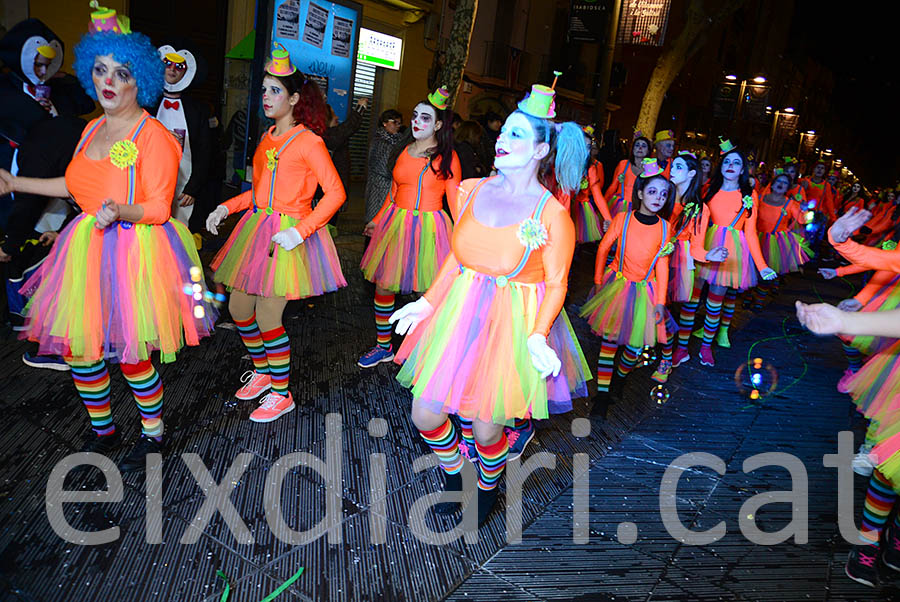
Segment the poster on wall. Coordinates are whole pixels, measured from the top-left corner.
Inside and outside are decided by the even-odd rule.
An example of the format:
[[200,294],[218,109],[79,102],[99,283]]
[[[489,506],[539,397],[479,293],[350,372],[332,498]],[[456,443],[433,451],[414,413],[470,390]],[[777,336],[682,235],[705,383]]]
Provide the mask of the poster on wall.
[[607,0],[571,0],[568,37],[570,41],[578,41],[596,43],[600,42],[607,27],[607,20],[610,13]]
[[329,11],[311,2],[310,1],[307,13],[303,37],[303,41],[314,46],[321,49],[323,45],[327,25],[328,21]]
[[296,40],[299,36],[299,26],[300,0],[286,0],[278,9],[276,13],[276,19],[275,30],[278,37]]
[[648,46],[662,46],[665,38],[671,1],[667,0],[623,0],[619,24],[617,43]]
[[[328,3],[323,0],[275,0],[272,27],[273,42],[280,42],[290,53],[292,62],[298,70],[312,77],[322,88],[326,95],[326,99],[340,120],[346,119],[351,98],[359,35],[362,6],[351,0],[336,0]],[[297,10],[296,33],[288,25],[287,16],[292,15]]]

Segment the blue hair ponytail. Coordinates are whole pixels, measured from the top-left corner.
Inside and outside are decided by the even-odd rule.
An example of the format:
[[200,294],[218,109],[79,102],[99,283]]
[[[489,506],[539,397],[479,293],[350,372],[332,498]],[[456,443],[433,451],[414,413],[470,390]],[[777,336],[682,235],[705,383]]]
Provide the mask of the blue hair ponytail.
[[572,121],[556,125],[555,145],[551,140],[551,148],[555,150],[555,161],[554,168],[557,182],[561,189],[571,192],[579,190],[588,158],[589,152],[584,141],[584,133],[580,126]]

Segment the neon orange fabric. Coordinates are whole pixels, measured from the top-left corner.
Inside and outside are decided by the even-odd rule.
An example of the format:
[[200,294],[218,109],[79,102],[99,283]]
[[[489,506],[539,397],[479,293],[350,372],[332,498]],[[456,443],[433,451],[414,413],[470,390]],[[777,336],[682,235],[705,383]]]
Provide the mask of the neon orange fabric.
[[[604,173],[602,163],[593,159],[587,171],[588,189],[584,189],[579,192],[576,198],[576,202],[586,202],[588,193],[590,194],[597,209],[606,221],[611,221],[612,218],[605,198],[602,189],[604,182]],[[560,203],[567,208],[568,203]]]
[[838,277],[842,277],[862,272],[869,271],[869,268],[868,268],[854,264],[850,264],[845,266],[841,266],[836,269],[836,274]]
[[879,235],[893,228],[896,224],[892,217],[894,205],[887,203],[882,203],[878,208],[877,212],[873,213],[873,216],[865,225],[872,230],[871,239],[875,239]]
[[[274,125],[269,129],[255,151],[253,161],[253,185],[256,207],[265,210],[268,206],[272,171],[269,167],[269,154],[274,155],[293,134],[302,131],[283,151],[278,159],[272,210],[301,220],[295,227],[305,240],[330,220],[346,199],[345,191],[322,138],[300,124],[278,136],[274,136]],[[230,199],[223,204],[231,214],[251,207],[253,200],[250,190]],[[317,187],[321,185],[324,195],[313,210],[312,202]]]
[[625,173],[625,192],[624,201],[627,205],[631,200],[634,183],[637,177],[630,167],[631,163],[627,160],[622,160],[618,164],[610,184],[605,193],[605,199],[612,199],[621,193],[622,184],[619,180],[620,175]]
[[433,164],[433,168],[425,169],[430,159],[413,157],[406,148],[399,156],[392,173],[391,191],[373,220],[377,225],[391,202],[391,195],[395,204],[401,209],[415,210],[419,187],[420,174],[424,173],[421,178],[421,194],[418,210],[425,212],[438,211],[442,209],[445,194],[449,203],[456,198],[458,186],[461,180],[461,168],[457,153],[453,152],[451,167],[452,177],[446,180],[435,172],[438,166]]
[[[163,125],[144,111],[142,117],[149,117],[134,143],[138,148],[134,203],[143,206],[144,214],[138,223],[151,224],[161,224],[169,221],[171,209],[182,151],[179,144]],[[97,131],[95,130],[69,164],[65,174],[66,186],[80,208],[87,214],[95,215],[107,198],[124,205],[127,201],[127,170],[114,166],[108,156],[96,160],[86,156],[86,151]],[[140,121],[123,138],[130,141]],[[85,133],[95,124],[96,118],[85,129]]]
[[804,187],[806,198],[810,200],[817,200],[815,210],[822,212],[826,215],[833,221],[836,216],[836,206],[833,191],[828,182],[824,180],[819,184],[814,183],[811,178],[803,178],[800,183]]
[[708,203],[710,210],[710,222],[722,227],[730,226],[735,217],[740,211],[741,215],[734,226],[735,230],[744,230],[748,247],[758,271],[763,271],[767,266],[761,252],[757,232],[757,221],[759,213],[759,202],[754,191],[751,195],[753,199],[753,209],[749,216],[747,210],[743,208],[742,201],[743,197],[740,190],[730,191],[719,190]]
[[857,293],[853,298],[864,305],[869,302],[880,289],[889,283],[892,279],[896,277],[896,274],[890,271],[882,270],[877,270],[872,276],[866,286]]
[[[511,273],[522,259],[525,249],[517,237],[518,223],[503,227],[488,227],[477,220],[476,196],[470,201],[464,215],[458,216],[469,194],[480,181],[472,178],[459,186],[458,193],[451,203],[452,212],[457,218],[452,237],[452,250],[431,287],[425,294],[426,299],[435,306],[440,291],[446,288],[446,280],[458,274],[459,265],[494,277]],[[545,295],[537,315],[534,332],[546,336],[563,306],[567,289],[567,280],[575,246],[575,229],[568,212],[554,199],[549,199],[540,217],[548,235],[546,244],[533,251],[521,272],[510,281],[545,284]]]
[[[626,219],[629,219],[627,237],[624,243],[625,252],[623,266],[618,265],[620,255],[618,248],[610,267],[613,271],[621,271],[624,277],[635,282],[641,282],[649,271],[662,243],[663,227],[661,218],[655,225],[644,225],[634,216],[634,212],[618,214],[601,240],[596,257],[594,284],[601,284],[607,268],[606,263],[612,245],[621,238]],[[662,256],[656,263],[653,274],[650,278],[656,280],[656,305],[665,304],[668,283],[669,265],[669,256]]]
[[878,248],[861,245],[850,239],[842,243],[836,243],[829,231],[828,240],[841,255],[856,265],[875,270],[887,270],[900,274],[900,248],[890,251]]
[[775,226],[782,214],[783,209],[786,213],[775,231],[780,232],[790,230],[794,223],[805,224],[806,221],[800,206],[796,201],[790,200],[783,206],[779,206],[771,205],[763,201],[756,205],[759,211],[757,222],[757,230],[761,233],[772,233]]
[[[699,224],[695,224],[693,220],[685,226],[681,232],[675,232],[676,236],[676,240],[690,240],[690,254],[694,261],[701,262],[706,262],[707,249],[705,249],[705,239],[710,217],[710,211],[708,206],[704,203],[702,209]],[[672,227],[674,228],[684,208],[683,204],[676,202],[673,208],[673,213],[669,220]]]

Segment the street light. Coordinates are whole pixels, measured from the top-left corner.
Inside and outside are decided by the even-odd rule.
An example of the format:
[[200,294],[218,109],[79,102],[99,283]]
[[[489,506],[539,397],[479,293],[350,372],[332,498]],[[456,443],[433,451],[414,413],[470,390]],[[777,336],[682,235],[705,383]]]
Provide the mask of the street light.
[[738,79],[736,75],[730,74],[729,74],[725,76],[725,79],[729,81],[735,81]]
[[759,75],[753,78],[753,82],[758,84],[762,84],[766,83],[767,79],[763,76]]
[[783,111],[786,113],[792,113],[794,112],[794,108],[792,107],[786,107]]

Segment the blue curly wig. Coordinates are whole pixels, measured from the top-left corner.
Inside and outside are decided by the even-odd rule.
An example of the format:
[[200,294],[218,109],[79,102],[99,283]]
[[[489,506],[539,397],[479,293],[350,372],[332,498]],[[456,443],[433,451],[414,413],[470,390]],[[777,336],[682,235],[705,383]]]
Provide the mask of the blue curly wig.
[[152,107],[162,94],[164,82],[164,66],[157,49],[152,44],[147,36],[136,32],[125,35],[112,32],[86,33],[74,49],[75,57],[73,67],[79,81],[89,97],[97,101],[97,96],[92,77],[95,56],[112,55],[117,62],[127,65],[138,86],[137,101],[141,107]]

